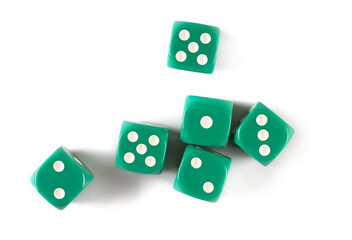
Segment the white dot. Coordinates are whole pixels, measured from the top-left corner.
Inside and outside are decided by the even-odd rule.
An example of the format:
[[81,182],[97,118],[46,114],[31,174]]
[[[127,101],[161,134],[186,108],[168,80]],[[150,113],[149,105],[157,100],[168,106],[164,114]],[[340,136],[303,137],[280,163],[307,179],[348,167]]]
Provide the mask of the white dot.
[[209,193],[213,192],[214,188],[214,185],[210,182],[206,182],[203,184],[203,188],[204,192]]
[[262,141],[266,141],[268,139],[269,135],[268,131],[263,129],[259,131],[257,135],[258,139]]
[[210,34],[206,33],[203,33],[200,37],[200,39],[203,44],[207,44],[211,41],[211,37]]
[[187,58],[187,54],[183,51],[178,51],[176,54],[176,60],[180,62],[184,62]]
[[130,163],[134,162],[135,158],[134,154],[130,152],[129,152],[124,155],[124,159],[126,163]]
[[158,137],[159,136],[153,135],[151,136],[150,136],[148,140],[150,145],[155,146],[157,146],[158,145],[160,141]]
[[56,172],[62,172],[64,170],[65,166],[63,162],[61,161],[56,161],[55,163],[54,161],[53,167]]
[[180,31],[179,34],[179,38],[183,41],[185,41],[189,39],[190,35],[189,31],[184,29]]
[[148,156],[147,158],[146,156],[145,163],[148,167],[153,167],[156,163],[156,159],[152,156]]
[[60,199],[59,200],[64,198],[65,196],[65,191],[61,188],[56,188],[54,191],[54,196],[56,199]]
[[202,164],[202,163],[201,159],[197,157],[194,157],[191,161],[191,166],[196,169],[200,168]]
[[264,144],[262,145],[261,145],[259,149],[259,153],[263,156],[268,156],[270,153],[270,147],[268,145]]
[[138,135],[135,131],[132,131],[128,133],[127,137],[130,142],[136,142],[137,141],[139,136]]
[[139,144],[138,146],[137,144],[136,150],[138,153],[142,155],[146,153],[147,152],[147,148],[145,144]]
[[191,53],[194,53],[198,51],[199,49],[199,45],[195,42],[191,42],[190,44],[189,42],[188,49]]
[[203,116],[201,119],[200,123],[203,128],[208,129],[213,125],[213,121],[211,117],[207,116]]
[[259,114],[256,119],[256,121],[259,126],[263,126],[266,125],[267,121],[268,121],[267,116],[263,114]]
[[197,61],[199,65],[205,65],[208,61],[208,59],[206,55],[205,54],[201,54],[197,57]]

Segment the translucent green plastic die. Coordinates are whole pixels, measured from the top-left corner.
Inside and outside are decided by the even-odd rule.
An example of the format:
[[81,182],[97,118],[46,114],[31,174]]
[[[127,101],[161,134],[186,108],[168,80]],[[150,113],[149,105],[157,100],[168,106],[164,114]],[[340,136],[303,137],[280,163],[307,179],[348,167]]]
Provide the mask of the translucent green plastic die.
[[229,137],[232,117],[233,103],[230,101],[194,96],[187,96],[184,109],[183,118],[180,137],[183,142],[195,145],[217,147],[226,147]]
[[171,40],[167,63],[169,67],[179,69],[204,73],[212,73],[214,69],[219,39],[220,29],[216,27],[212,26],[188,22],[175,21],[173,25]]
[[174,184],[174,188],[179,191],[190,196],[207,201],[216,202],[220,196],[226,180],[230,166],[231,159],[225,156],[216,153],[210,152],[200,148],[189,145],[186,147]]
[[32,184],[43,197],[52,205],[59,209],[63,209],[93,180],[93,175],[86,165],[81,161],[70,151],[63,147],[59,147],[34,173],[31,177],[30,180]]
[[259,102],[252,108],[246,118],[242,122],[236,131],[234,137],[234,141],[237,145],[263,165],[266,166],[272,162],[284,148],[288,143],[294,134],[294,129],[278,116],[263,104]]
[[149,174],[161,174],[164,163],[168,140],[168,129],[149,125],[135,123],[124,121],[121,128],[119,141],[116,158],[116,167],[133,172]]

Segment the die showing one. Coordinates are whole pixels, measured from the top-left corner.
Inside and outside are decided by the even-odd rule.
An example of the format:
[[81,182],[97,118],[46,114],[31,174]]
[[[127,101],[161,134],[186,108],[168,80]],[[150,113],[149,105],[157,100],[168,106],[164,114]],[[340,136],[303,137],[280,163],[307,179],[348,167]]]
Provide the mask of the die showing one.
[[167,63],[169,67],[184,70],[205,73],[212,73],[214,69],[219,39],[220,29],[216,27],[212,26],[195,23],[176,21],[173,25],[170,46]]
[[84,163],[77,158],[74,154],[64,147],[59,147],[34,173],[31,177],[30,181],[40,194],[52,205],[59,209],[64,209],[93,179],[93,174]]
[[122,169],[138,173],[153,174],[161,174],[164,163],[168,140],[168,129],[149,125],[135,123],[124,121],[121,128],[118,147],[116,157],[116,167]]
[[183,142],[195,145],[215,147],[225,147],[228,141],[230,132],[232,115],[233,107],[233,103],[230,101],[194,96],[187,96],[184,109],[183,118],[180,137]]
[[186,148],[180,165],[177,174],[174,184],[174,188],[179,191],[190,196],[207,201],[216,202],[220,196],[226,180],[231,162],[231,159],[225,156],[216,153],[210,152],[195,146],[188,145]]
[[263,165],[266,166],[272,162],[284,148],[288,143],[294,134],[294,129],[262,103],[259,102],[252,108],[246,118],[241,123],[237,129],[234,136],[234,141],[237,145]]

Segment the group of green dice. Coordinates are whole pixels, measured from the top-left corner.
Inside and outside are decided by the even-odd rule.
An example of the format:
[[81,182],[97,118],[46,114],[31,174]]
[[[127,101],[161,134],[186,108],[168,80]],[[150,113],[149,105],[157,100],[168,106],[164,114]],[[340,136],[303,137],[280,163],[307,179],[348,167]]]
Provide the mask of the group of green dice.
[[[195,96],[187,96],[184,109],[180,135],[180,140],[187,144],[174,183],[174,189],[198,199],[214,202],[219,198],[225,183],[232,159],[207,148],[225,148],[229,140],[234,142],[241,148],[265,167],[283,150],[294,134],[293,128],[263,104],[259,102],[252,107],[236,129],[231,129],[233,112],[236,111],[232,102],[225,100]],[[93,179],[93,174],[81,160],[66,148],[60,146],[34,173],[30,179],[31,183],[48,202],[59,209],[65,208]],[[121,128],[115,163],[116,167],[125,170],[145,174],[161,174],[164,164],[169,136],[168,128],[145,124],[123,121]],[[168,59],[168,66],[173,68],[204,73],[213,73],[220,31],[217,27],[187,22],[174,22]]]

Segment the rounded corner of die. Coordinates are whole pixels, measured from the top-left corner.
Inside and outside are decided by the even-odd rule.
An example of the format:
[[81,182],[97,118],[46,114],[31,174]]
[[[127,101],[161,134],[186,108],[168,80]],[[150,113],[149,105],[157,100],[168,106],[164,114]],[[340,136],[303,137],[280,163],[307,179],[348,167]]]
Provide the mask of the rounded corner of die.
[[56,205],[52,204],[55,208],[61,211],[65,209],[68,205],[69,204],[61,205]]
[[30,176],[29,180],[32,185],[35,189],[37,189],[36,178],[37,178],[37,174],[39,169],[38,169]]

